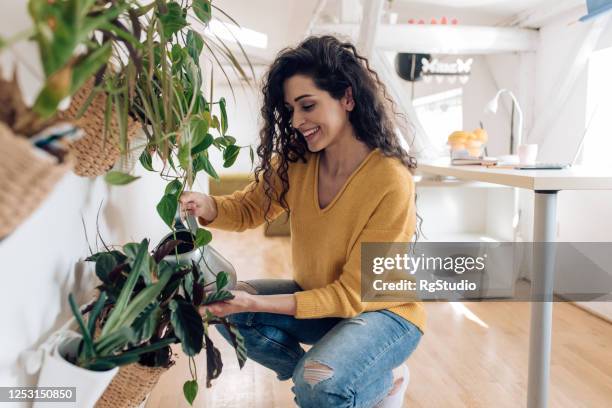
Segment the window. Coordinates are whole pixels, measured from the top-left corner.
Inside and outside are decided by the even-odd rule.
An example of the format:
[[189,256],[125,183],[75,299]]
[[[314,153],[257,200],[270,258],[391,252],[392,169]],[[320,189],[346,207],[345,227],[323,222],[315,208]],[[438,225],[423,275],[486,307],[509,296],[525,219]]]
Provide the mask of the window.
[[582,163],[596,165],[609,163],[612,152],[612,95],[610,91],[612,87],[612,47],[594,52],[589,59],[588,70],[587,100],[586,113],[586,122],[585,126],[589,126],[584,142],[582,159]]
[[462,91],[461,87],[451,90],[422,97],[413,99],[413,105],[419,120],[433,145],[438,149],[442,151],[447,151],[446,143],[448,135],[454,131],[463,128]]

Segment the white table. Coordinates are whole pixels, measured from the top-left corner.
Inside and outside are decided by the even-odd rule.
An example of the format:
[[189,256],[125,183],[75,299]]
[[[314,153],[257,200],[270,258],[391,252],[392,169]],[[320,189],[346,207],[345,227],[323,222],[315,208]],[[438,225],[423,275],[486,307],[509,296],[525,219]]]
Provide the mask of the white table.
[[[452,166],[447,158],[434,161],[419,162],[418,171],[439,176],[448,176],[467,180],[484,182],[533,190],[535,194],[534,208],[534,242],[554,242],[556,238],[556,227],[557,193],[561,190],[612,190],[612,169],[608,168],[602,169],[579,166],[561,170],[518,170],[479,166]],[[548,396],[552,318],[552,302],[532,302],[531,307],[527,408],[543,408],[548,406]],[[545,294],[546,298],[552,298],[555,254],[551,246],[545,246],[544,251],[536,251],[534,258],[534,275],[532,279],[532,294]]]

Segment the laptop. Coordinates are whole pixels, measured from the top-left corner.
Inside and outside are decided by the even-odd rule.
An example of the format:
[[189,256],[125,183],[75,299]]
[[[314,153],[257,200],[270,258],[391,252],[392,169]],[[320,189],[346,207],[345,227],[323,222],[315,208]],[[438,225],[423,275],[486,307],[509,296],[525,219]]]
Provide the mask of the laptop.
[[579,145],[573,159],[570,163],[537,163],[530,165],[521,165],[521,164],[514,166],[514,169],[525,170],[556,170],[569,168],[574,165],[575,165],[584,144],[586,134],[587,134],[593,119],[599,107],[599,103],[595,108],[589,119],[589,121],[583,132]]
[[556,170],[565,169],[571,167],[575,162],[569,163],[547,163],[541,162],[543,163],[537,163],[530,165],[525,164],[523,165],[518,165],[513,167],[514,169],[523,170],[548,170],[546,169]]

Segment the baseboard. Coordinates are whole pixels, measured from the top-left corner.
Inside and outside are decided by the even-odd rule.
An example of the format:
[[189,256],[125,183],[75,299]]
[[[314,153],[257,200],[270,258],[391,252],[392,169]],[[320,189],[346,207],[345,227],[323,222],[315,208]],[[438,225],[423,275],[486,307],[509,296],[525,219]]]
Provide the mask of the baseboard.
[[592,307],[591,305],[586,304],[583,302],[571,302],[572,304],[588,313],[605,321],[608,323],[612,324],[612,315],[609,314]]

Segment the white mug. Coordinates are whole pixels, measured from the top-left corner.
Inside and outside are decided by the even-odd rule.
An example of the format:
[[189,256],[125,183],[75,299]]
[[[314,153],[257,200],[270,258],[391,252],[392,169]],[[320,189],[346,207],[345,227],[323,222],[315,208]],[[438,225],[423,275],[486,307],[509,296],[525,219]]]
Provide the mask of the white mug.
[[527,165],[532,165],[536,163],[536,161],[538,150],[538,144],[523,144],[518,147],[518,153],[520,164]]

